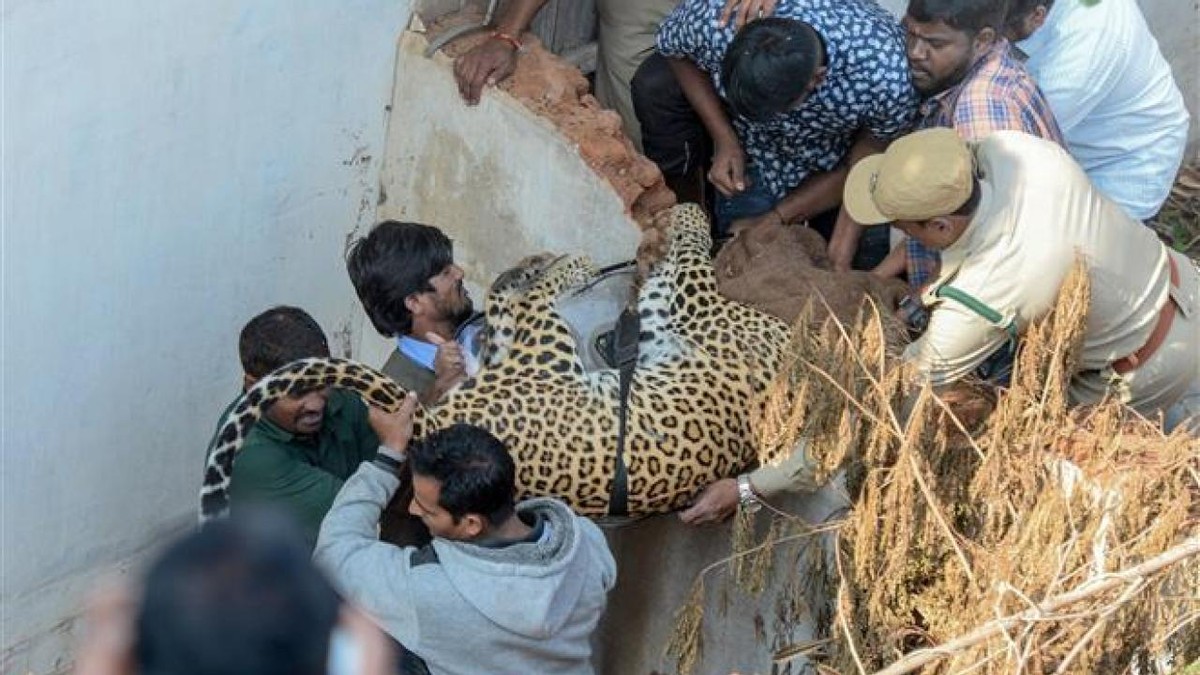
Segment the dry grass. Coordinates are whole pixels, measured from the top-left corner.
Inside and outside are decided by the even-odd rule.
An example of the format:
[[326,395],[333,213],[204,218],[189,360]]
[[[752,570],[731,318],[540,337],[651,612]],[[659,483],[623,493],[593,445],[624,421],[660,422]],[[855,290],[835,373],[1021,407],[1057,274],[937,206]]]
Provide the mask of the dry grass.
[[1182,168],[1170,196],[1160,212],[1150,223],[1177,249],[1193,258],[1200,261],[1200,165],[1190,165]]
[[[960,413],[979,408],[973,395],[936,396],[930,391],[908,391],[877,316],[869,311],[853,330],[830,322],[812,327],[801,317],[788,365],[770,392],[760,431],[764,461],[774,461],[805,437],[821,479],[845,469],[857,505],[845,521],[827,527],[837,529],[836,555],[809,558],[835,590],[822,627],[832,642],[821,645],[821,672],[1030,673],[1159,672],[1164,653],[1180,671],[1200,656],[1200,444],[1180,434],[1169,437],[1115,402],[1079,411],[1068,408],[1066,391],[1087,310],[1087,276],[1078,270],[1067,283],[1054,313],[1029,331],[1019,356],[1012,387],[981,426]],[[751,590],[762,588],[771,547],[812,543],[811,528],[779,513],[767,542],[756,542],[739,527],[734,577]],[[700,662],[701,594],[684,611],[675,642],[680,672],[687,673]]]

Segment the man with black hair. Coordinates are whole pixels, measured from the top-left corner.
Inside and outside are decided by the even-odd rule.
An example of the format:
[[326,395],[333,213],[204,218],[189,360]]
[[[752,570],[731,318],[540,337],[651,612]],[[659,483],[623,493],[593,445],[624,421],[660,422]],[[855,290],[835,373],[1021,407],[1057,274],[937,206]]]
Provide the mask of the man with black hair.
[[382,370],[408,390],[416,392],[425,404],[434,402],[476,370],[482,322],[477,321],[471,299],[463,284],[463,270],[453,262],[453,244],[439,228],[423,224],[390,220],[379,223],[364,237],[353,243],[347,257],[348,273],[366,312],[376,330],[383,336],[396,339],[397,347]]
[[[432,674],[521,673],[592,674],[590,637],[606,606],[607,594],[615,582],[615,562],[598,527],[555,499],[539,498],[515,504],[515,464],[502,442],[484,429],[460,423],[435,432],[410,446],[416,397],[411,393],[397,414],[371,410],[371,420],[382,441],[376,461],[364,464],[345,484],[323,525],[314,557],[349,599],[363,607],[393,638],[423,659]],[[398,472],[411,463],[414,493],[409,512],[423,520],[435,538],[425,547],[400,547],[378,541],[373,525],[399,485]]]
[[[288,396],[271,405],[248,435],[234,463],[230,488],[233,510],[246,503],[274,503],[286,509],[302,527],[311,545],[315,542],[320,523],[343,482],[364,461],[373,459],[379,440],[369,425],[366,406],[354,394],[339,390],[321,389]],[[257,315],[244,326],[239,337],[239,354],[242,365],[244,390],[272,371],[300,358],[330,356],[326,337],[317,322],[302,309],[280,305]],[[222,422],[236,401],[221,415]]]
[[[907,55],[913,84],[923,97],[918,113],[917,128],[952,127],[966,140],[978,140],[995,131],[1006,130],[1021,131],[1062,144],[1062,137],[1049,104],[1002,33],[1005,17],[1005,4],[994,0],[910,0],[902,22],[907,38]],[[917,291],[936,277],[939,261],[938,253],[909,238],[874,271],[885,278],[905,273],[911,287]],[[848,218],[840,223],[833,240],[856,240],[862,229]]]
[[[601,105],[618,113],[621,118],[624,133],[637,148],[641,149],[641,135],[630,97],[630,81],[642,61],[654,52],[655,34],[663,18],[678,4],[678,0],[598,0],[595,4],[597,18],[596,33],[597,54],[593,93]],[[488,38],[455,59],[454,72],[461,96],[470,105],[477,104],[485,87],[497,84],[515,72],[519,53],[523,52],[525,36],[535,17],[546,4],[548,0],[515,0],[504,4]],[[731,21],[739,27],[757,11],[774,6],[776,0],[725,0],[721,24]]]
[[[849,161],[882,148],[886,142],[909,129],[917,100],[910,83],[902,33],[895,19],[871,0],[785,0],[778,3],[773,18],[754,19],[739,30],[717,23],[725,4],[722,0],[685,0],[663,23],[658,32],[658,53],[644,61],[633,81],[633,100],[642,129],[645,152],[673,181],[699,169],[713,149],[708,178],[718,192],[713,219],[718,237],[728,234],[733,224],[808,222],[828,239],[839,214],[841,191]],[[886,241],[882,246],[874,263],[886,252]]]

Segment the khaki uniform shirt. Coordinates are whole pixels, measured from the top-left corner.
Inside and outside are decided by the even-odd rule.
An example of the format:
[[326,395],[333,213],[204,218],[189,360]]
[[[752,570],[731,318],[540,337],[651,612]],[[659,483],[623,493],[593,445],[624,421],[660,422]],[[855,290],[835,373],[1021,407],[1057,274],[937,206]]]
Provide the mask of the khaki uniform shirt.
[[[1009,340],[1003,326],[990,323],[957,301],[933,297],[933,290],[945,283],[968,293],[1016,323],[1019,333],[1053,308],[1059,290],[1078,256],[1087,264],[1091,283],[1091,305],[1078,366],[1070,391],[1074,401],[1092,404],[1118,383],[1123,399],[1144,411],[1170,406],[1200,370],[1200,345],[1196,331],[1197,275],[1195,268],[1180,255],[1181,290],[1173,292],[1182,311],[1165,345],[1141,367],[1122,378],[1111,371],[1110,364],[1137,351],[1146,343],[1171,292],[1166,248],[1151,230],[1128,216],[1121,208],[1098,192],[1070,156],[1056,144],[1018,132],[1002,131],[991,135],[973,146],[983,194],[976,214],[958,241],[944,251],[942,273],[924,299],[933,307],[930,324],[923,337],[908,347],[904,355],[935,387],[963,377]],[[1155,360],[1172,362],[1159,365],[1167,379],[1137,375]]]

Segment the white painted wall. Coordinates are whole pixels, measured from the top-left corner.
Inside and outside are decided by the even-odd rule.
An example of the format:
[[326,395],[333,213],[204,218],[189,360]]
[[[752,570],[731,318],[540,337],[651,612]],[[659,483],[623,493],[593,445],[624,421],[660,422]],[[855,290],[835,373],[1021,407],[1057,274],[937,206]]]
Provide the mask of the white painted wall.
[[250,316],[275,303],[297,304],[309,309],[330,334],[337,352],[357,344],[364,325],[341,261],[347,235],[373,222],[397,36],[409,16],[410,0],[232,0],[129,2],[90,0],[6,0],[3,5],[3,323],[2,488],[0,672],[50,672],[71,628],[69,620],[94,572],[133,561],[165,533],[191,523],[204,449],[217,415],[239,386],[235,334]]
[[[361,318],[341,264],[345,238],[373,221],[394,59],[394,38],[408,17],[411,0],[281,0],[127,3],[92,0],[7,0],[0,4],[3,132],[2,223],[3,307],[0,346],[3,368],[0,417],[0,673],[50,672],[65,648],[81,595],[98,572],[135,563],[164,535],[190,523],[203,449],[218,412],[238,386],[234,335],[247,318],[270,304],[291,303],[307,307],[328,330],[338,352],[380,353],[379,344]],[[1197,7],[1191,0],[1141,0],[1196,117],[1200,86]],[[904,1],[884,0],[894,10]]]

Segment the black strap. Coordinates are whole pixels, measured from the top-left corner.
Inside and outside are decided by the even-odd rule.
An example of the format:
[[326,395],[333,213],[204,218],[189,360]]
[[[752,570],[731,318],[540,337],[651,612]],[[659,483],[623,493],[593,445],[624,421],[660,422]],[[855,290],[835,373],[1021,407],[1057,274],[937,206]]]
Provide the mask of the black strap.
[[608,512],[610,516],[624,516],[628,514],[628,468],[624,457],[628,422],[628,397],[637,360],[640,330],[640,316],[636,308],[626,308],[617,319],[612,347],[613,356],[619,373],[619,412],[617,446],[615,461],[615,471]]

